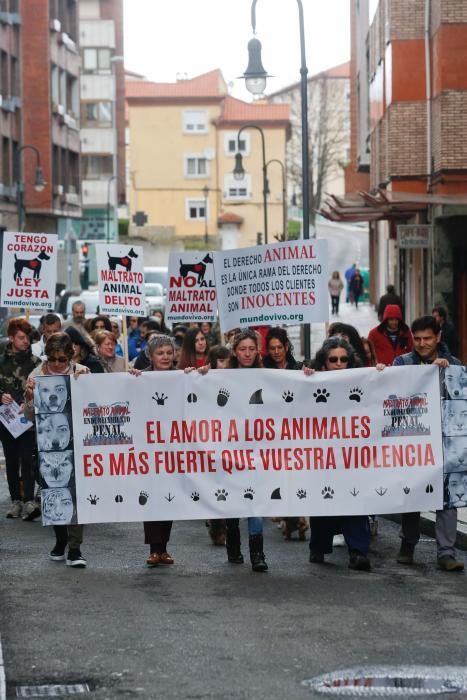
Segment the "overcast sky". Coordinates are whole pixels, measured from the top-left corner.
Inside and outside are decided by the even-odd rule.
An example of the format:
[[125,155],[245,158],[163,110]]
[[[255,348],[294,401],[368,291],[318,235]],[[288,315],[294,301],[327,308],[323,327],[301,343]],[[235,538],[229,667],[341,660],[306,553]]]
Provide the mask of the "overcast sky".
[[[247,44],[252,35],[250,19],[251,0],[124,0],[125,14],[125,68],[145,75],[148,79],[160,82],[174,82],[178,73],[185,74],[190,78],[216,68],[221,69],[227,82],[233,81],[232,94],[242,99],[251,99],[243,86],[243,81],[236,79],[247,67]],[[295,0],[257,0],[256,34],[263,46],[262,56],[264,69],[275,77],[268,80],[267,92],[272,92],[288,84],[300,81],[300,61],[298,7]],[[307,62],[310,75],[349,60],[350,52],[349,17],[349,0],[303,0],[305,23]]]

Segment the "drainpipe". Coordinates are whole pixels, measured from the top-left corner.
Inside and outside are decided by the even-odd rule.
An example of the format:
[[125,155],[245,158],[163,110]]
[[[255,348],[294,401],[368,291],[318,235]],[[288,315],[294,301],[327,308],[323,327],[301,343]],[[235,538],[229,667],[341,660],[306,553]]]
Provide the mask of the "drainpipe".
[[431,79],[431,52],[430,29],[431,0],[425,0],[425,15],[424,30],[425,52],[426,97],[426,115],[427,125],[426,129],[427,135],[427,191],[431,193],[432,181],[432,102]]
[[[426,88],[426,125],[427,145],[426,154],[427,176],[427,192],[431,194],[432,188],[432,177],[433,173],[432,158],[432,113],[431,62],[431,39],[430,34],[431,0],[425,0],[424,36],[425,50],[425,66]],[[430,292],[429,307],[433,306],[434,300],[434,240],[432,240],[430,251]],[[433,210],[432,205],[428,204],[426,214],[427,218],[427,222],[433,226]]]

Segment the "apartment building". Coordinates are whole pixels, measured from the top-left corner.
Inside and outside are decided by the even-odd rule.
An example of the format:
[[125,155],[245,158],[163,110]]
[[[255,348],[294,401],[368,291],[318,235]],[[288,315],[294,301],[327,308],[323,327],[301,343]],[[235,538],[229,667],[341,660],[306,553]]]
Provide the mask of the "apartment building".
[[118,205],[125,201],[125,109],[123,53],[123,0],[79,0],[79,31],[82,72],[80,92],[81,114],[81,155],[83,219],[79,228],[79,237],[88,241],[118,240]]
[[[128,108],[130,192],[130,218],[138,211],[146,213],[147,223],[142,227],[130,226],[130,233],[179,245],[190,239],[202,241],[224,248],[233,248],[257,244],[258,234],[264,237],[263,174],[261,132],[254,128],[243,129],[239,143],[236,136],[242,127],[253,124],[264,133],[266,160],[278,160],[285,164],[285,148],[290,124],[288,106],[256,102],[249,104],[231,97],[221,72],[214,70],[195,78],[178,80],[174,83],[158,83],[141,80],[126,80],[126,93]],[[284,185],[280,168],[268,168],[269,191],[267,207],[269,240],[282,233],[285,201],[283,194]],[[235,179],[233,173],[238,145],[243,158],[244,176],[242,180]]]
[[[433,305],[440,304],[446,307],[457,326],[460,338],[460,356],[467,361],[467,158],[467,5],[464,0],[352,0],[352,91],[354,102],[352,163],[348,172],[349,193],[343,198],[334,198],[325,209],[326,215],[336,220],[370,221],[370,255],[372,279],[372,298],[376,302],[388,282],[395,283],[403,298],[408,320],[431,311]],[[400,225],[421,226],[410,239]],[[369,190],[358,195],[358,184],[363,185],[366,169]]]
[[[318,210],[324,192],[331,192],[340,195],[345,193],[345,167],[350,159],[350,63],[347,62],[311,76],[308,80],[308,105],[309,147],[312,191],[311,196],[311,207]],[[299,201],[302,183],[301,138],[301,84],[297,82],[269,95],[266,99],[273,104],[284,103],[290,105],[291,136],[287,144],[288,200]]]

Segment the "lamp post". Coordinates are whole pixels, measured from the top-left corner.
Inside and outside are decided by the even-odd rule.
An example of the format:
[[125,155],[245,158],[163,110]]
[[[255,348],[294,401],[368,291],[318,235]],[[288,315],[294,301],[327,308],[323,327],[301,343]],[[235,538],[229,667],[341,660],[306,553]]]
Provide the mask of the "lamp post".
[[[308,240],[310,236],[309,227],[309,206],[309,161],[308,138],[308,88],[305,41],[303,5],[301,0],[297,0],[299,19],[300,49],[301,57],[300,73],[301,77],[301,118],[302,140],[302,194],[303,216],[303,238]],[[246,88],[254,94],[262,94],[265,88],[268,75],[262,64],[261,57],[261,44],[258,39],[254,38],[248,43],[249,61],[248,66],[243,76],[245,80]],[[310,358],[311,350],[310,324],[304,324],[304,352],[306,360]],[[256,8],[257,0],[253,0],[251,7],[251,23],[253,34],[256,34]]]
[[110,194],[111,182],[120,180],[118,175],[112,175],[107,182],[107,224],[106,239],[106,243],[109,244],[110,240]]
[[[113,84],[112,115],[113,143],[113,149],[112,168],[113,174],[108,183],[107,212],[107,231],[106,242],[109,243],[110,237],[110,184],[113,179],[119,180],[118,171],[118,139],[117,116],[117,79],[116,64],[124,62],[124,56],[116,55],[110,58],[112,80]],[[115,201],[115,212],[114,219],[117,225],[117,213],[118,199],[116,196]]]
[[255,124],[249,123],[240,128],[237,135],[237,152],[235,156],[235,165],[233,173],[235,180],[242,180],[245,175],[245,171],[243,167],[242,156],[240,150],[240,137],[242,132],[246,129],[254,129],[260,132],[262,147],[262,163],[263,185],[263,205],[264,227],[264,241],[266,245],[268,242],[268,229],[267,206],[267,195],[269,191],[268,185],[264,133],[261,127]]
[[27,144],[20,147],[17,152],[16,164],[17,180],[17,204],[18,226],[18,230],[22,231],[24,223],[24,207],[23,203],[24,195],[24,185],[22,178],[21,156],[22,152],[28,149],[32,150],[35,154],[36,158],[36,167],[34,189],[38,192],[43,191],[47,183],[45,182],[40,160],[40,152],[35,146]]
[[287,240],[287,210],[286,191],[286,187],[285,166],[280,160],[276,159],[270,159],[266,164],[266,171],[270,164],[275,163],[279,165],[281,169],[282,181],[282,186],[283,222],[283,241]]

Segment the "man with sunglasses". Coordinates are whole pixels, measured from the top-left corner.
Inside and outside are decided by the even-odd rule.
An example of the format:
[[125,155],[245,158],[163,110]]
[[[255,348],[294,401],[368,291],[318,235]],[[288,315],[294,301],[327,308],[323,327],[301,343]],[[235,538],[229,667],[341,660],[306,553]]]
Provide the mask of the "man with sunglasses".
[[[446,368],[451,365],[462,365],[460,361],[452,355],[441,341],[441,330],[437,321],[432,316],[428,315],[414,320],[411,327],[414,349],[410,352],[395,358],[392,365],[397,366],[432,364],[442,368]],[[464,563],[456,559],[455,544],[457,532],[457,508],[450,508],[436,511],[435,533],[437,544],[437,558],[438,568],[448,572],[460,571],[464,570]],[[410,565],[414,564],[414,551],[420,537],[420,512],[401,514],[402,538],[400,551],[397,560],[399,564]]]
[[[6,427],[0,424],[0,438],[3,448],[5,459],[8,484],[12,505],[6,514],[7,518],[21,518],[25,520],[33,520],[40,515],[40,510],[34,500],[34,487],[35,483],[33,457],[35,442],[34,428],[30,428],[17,438],[13,437]],[[8,325],[8,343],[3,354],[0,359],[0,401],[2,405],[9,405],[14,401],[19,405],[23,404],[25,387],[28,376],[41,361],[32,354],[30,339],[32,328],[28,321],[23,318],[14,318]],[[21,492],[21,481],[22,482],[23,496]]]

